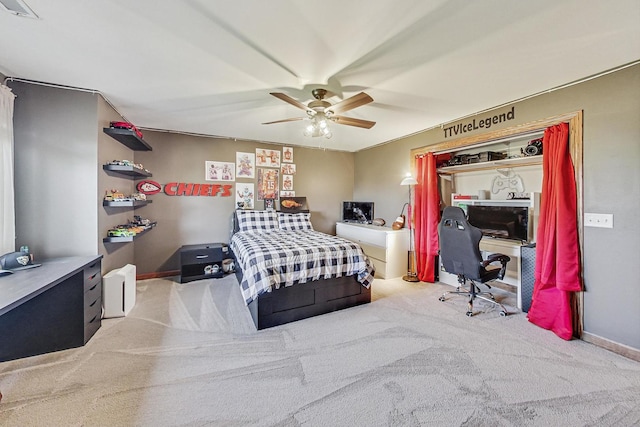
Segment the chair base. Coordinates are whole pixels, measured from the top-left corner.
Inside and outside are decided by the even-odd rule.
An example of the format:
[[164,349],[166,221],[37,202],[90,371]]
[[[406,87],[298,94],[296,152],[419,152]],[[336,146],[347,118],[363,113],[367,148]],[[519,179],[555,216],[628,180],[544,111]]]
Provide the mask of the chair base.
[[501,303],[497,302],[491,292],[482,292],[474,282],[470,281],[470,289],[465,289],[462,285],[457,287],[455,291],[446,291],[439,297],[439,301],[445,302],[447,295],[463,295],[469,298],[468,303],[468,308],[466,315],[469,317],[473,316],[473,303],[476,298],[483,300],[501,307],[500,316],[504,317],[508,315],[506,308]]

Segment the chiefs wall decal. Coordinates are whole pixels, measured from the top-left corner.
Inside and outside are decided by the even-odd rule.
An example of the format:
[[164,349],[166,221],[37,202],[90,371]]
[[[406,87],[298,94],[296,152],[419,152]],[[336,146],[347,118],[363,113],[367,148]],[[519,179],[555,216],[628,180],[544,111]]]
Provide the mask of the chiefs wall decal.
[[233,186],[229,184],[224,185],[216,184],[186,183],[176,182],[172,182],[162,185],[155,181],[147,180],[137,183],[137,188],[138,192],[148,195],[156,194],[162,191],[167,195],[172,196],[206,196],[213,197],[217,196],[224,197],[230,197],[232,194],[231,190]]

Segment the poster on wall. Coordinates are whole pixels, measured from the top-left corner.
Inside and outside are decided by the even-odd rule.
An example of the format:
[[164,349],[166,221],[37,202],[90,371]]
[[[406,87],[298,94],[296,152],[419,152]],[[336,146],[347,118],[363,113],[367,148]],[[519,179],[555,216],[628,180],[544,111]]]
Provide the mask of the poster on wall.
[[205,180],[210,181],[235,181],[235,167],[234,163],[226,162],[209,161],[205,161]]
[[257,200],[264,200],[265,198],[272,199],[277,199],[278,197],[279,169],[274,169],[258,168],[258,195]]
[[282,161],[286,163],[293,163],[293,148],[291,147],[283,147],[283,157]]
[[286,191],[290,191],[293,190],[293,176],[291,175],[283,175],[282,184],[282,189]]
[[294,164],[282,164],[281,167],[281,174],[286,175],[295,175],[296,173],[296,165]]
[[263,167],[271,167],[280,168],[280,151],[264,149],[260,149],[256,148],[256,165]]
[[236,178],[255,178],[255,153],[236,152]]
[[239,209],[254,209],[254,183],[236,183],[236,207]]
[[280,194],[281,197],[295,197],[295,191],[281,191]]

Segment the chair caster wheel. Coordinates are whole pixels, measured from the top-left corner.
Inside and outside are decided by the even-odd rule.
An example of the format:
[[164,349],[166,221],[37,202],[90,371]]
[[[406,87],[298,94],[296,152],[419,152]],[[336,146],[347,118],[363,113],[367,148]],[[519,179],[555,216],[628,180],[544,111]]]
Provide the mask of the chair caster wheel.
[[500,311],[500,315],[501,317],[505,317],[507,316],[507,312],[505,311]]
[[472,317],[473,313],[472,311],[467,311],[466,314],[467,317]]
[[440,296],[439,299],[439,301],[443,302],[445,301],[445,297],[444,296]]

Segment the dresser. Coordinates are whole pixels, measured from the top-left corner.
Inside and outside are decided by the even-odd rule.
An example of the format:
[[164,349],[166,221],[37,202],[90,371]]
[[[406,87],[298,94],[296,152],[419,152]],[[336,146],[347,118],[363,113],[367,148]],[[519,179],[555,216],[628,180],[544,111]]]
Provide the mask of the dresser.
[[389,227],[383,227],[365,224],[338,222],[336,225],[336,235],[359,244],[375,266],[375,277],[385,279],[400,277],[407,274],[408,267],[409,233],[409,229],[394,230]]
[[101,325],[101,299],[102,289],[101,256],[71,257],[40,261],[43,264],[39,267],[18,271],[0,278],[0,362],[82,346],[87,343]]

